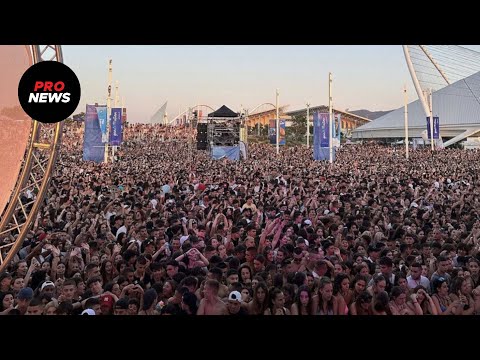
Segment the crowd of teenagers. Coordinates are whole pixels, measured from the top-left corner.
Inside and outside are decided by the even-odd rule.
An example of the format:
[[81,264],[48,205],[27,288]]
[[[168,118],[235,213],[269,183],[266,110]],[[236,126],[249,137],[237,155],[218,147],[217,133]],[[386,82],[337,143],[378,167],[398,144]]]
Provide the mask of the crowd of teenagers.
[[[212,160],[207,151],[197,151],[190,128],[152,125],[131,125],[126,127],[122,146],[117,149],[114,161],[97,164],[82,160],[82,124],[65,124],[62,148],[48,192],[30,232],[14,259],[0,275],[0,315],[414,315],[480,315],[480,152],[475,150],[446,149],[433,153],[427,149],[411,151],[409,161],[398,149],[373,143],[344,145],[337,151],[335,164],[312,160],[312,150],[304,146],[282,147],[279,156],[271,145],[249,144],[247,161]],[[5,234],[0,240],[3,244],[15,240],[16,234]],[[27,200],[36,196],[29,193],[21,195]]]

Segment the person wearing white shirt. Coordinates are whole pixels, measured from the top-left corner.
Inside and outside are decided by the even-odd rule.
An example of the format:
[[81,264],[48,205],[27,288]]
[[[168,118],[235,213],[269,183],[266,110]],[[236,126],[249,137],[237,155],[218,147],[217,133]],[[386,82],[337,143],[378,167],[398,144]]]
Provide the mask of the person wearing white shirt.
[[410,274],[407,278],[407,282],[408,286],[410,289],[414,289],[418,286],[420,285],[424,287],[427,291],[428,292],[430,292],[430,282],[428,278],[424,276],[421,275],[422,269],[422,265],[419,263],[413,263],[411,266],[410,270]]

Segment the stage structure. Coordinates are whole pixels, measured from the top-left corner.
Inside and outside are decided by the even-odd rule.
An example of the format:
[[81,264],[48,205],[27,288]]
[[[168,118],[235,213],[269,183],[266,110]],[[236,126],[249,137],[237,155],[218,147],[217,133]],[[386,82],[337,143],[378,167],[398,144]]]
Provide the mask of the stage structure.
[[227,158],[233,160],[240,160],[240,153],[246,154],[246,151],[240,151],[240,142],[241,144],[240,134],[242,126],[245,126],[245,115],[234,112],[224,105],[220,109],[208,114],[206,121],[207,125],[207,149],[210,153],[213,159],[220,159]]
[[35,63],[43,61],[56,61],[63,62],[62,50],[60,45],[31,45],[27,46],[0,46],[0,68],[2,81],[0,95],[0,139],[9,136],[8,143],[16,147],[15,153],[11,153],[8,146],[0,146],[0,164],[2,171],[2,176],[9,181],[0,181],[0,272],[4,270],[16,254],[20,250],[27,233],[35,220],[39,209],[44,199],[50,182],[61,141],[63,122],[59,122],[55,124],[44,124],[31,119],[24,113],[19,104],[17,91],[20,78],[28,67]]

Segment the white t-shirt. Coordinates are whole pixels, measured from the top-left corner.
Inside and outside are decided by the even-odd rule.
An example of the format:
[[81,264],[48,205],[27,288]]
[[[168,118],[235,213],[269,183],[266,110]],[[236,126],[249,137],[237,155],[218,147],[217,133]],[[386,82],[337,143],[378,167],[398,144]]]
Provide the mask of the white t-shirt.
[[127,229],[125,225],[123,225],[117,230],[116,235],[116,239],[118,239],[119,234],[122,233],[127,233]]
[[412,289],[416,288],[419,285],[423,286],[427,291],[428,292],[430,292],[430,283],[429,279],[424,276],[421,276],[419,280],[414,280],[411,275],[407,277],[407,283],[409,288]]

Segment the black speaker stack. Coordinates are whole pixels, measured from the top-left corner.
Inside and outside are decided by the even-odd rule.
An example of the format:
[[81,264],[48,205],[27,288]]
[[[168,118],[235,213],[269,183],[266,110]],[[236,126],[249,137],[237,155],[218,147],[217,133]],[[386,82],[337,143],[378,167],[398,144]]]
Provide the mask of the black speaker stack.
[[198,123],[197,128],[197,150],[207,150],[208,140],[207,142],[208,138],[207,132],[208,124],[204,123]]

